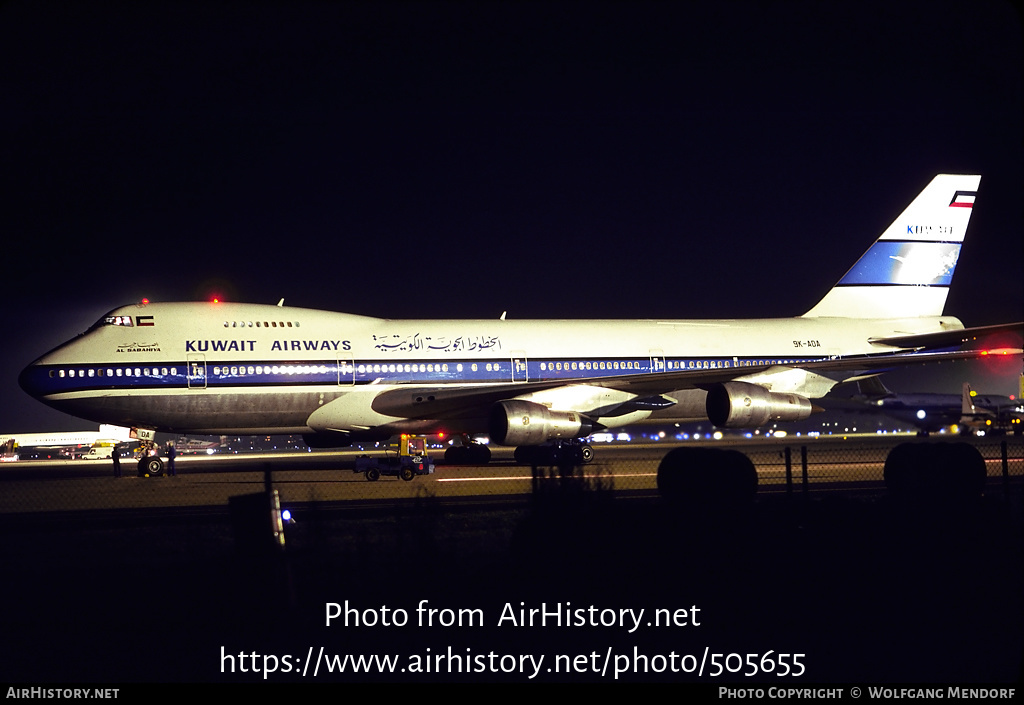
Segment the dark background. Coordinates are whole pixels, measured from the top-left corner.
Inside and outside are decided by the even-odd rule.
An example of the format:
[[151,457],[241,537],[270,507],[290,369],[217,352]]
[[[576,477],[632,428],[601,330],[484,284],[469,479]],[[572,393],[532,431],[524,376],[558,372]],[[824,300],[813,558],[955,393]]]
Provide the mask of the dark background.
[[[292,305],[387,317],[603,318],[700,318],[798,315],[811,307],[937,172],[981,173],[981,188],[946,310],[972,326],[1022,319],[1022,26],[1015,5],[1003,2],[736,3],[424,2],[3,3],[0,8],[0,230],[4,244],[2,290],[7,312],[0,377],[0,428],[7,432],[89,428],[93,425],[49,410],[17,389],[17,371],[115,306],[139,300],[202,300],[216,294],[229,300]],[[995,371],[965,362],[886,379],[898,391],[957,391],[965,380],[984,393],[1015,393],[1020,359]]]

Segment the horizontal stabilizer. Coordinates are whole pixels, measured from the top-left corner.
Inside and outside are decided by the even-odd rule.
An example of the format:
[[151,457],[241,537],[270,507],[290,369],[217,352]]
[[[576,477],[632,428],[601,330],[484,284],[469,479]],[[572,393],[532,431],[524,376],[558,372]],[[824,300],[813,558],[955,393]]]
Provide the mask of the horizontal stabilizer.
[[921,334],[912,334],[869,339],[870,344],[904,348],[945,348],[957,346],[986,337],[999,334],[1011,334],[1024,337],[1024,322],[967,328]]

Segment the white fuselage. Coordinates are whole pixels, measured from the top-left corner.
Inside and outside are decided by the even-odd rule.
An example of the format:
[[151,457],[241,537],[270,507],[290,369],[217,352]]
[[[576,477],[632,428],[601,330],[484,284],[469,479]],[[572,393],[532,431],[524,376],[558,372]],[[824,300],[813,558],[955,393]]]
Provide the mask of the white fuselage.
[[[93,421],[193,433],[315,433],[323,430],[382,433],[479,431],[480,418],[452,412],[433,419],[375,409],[374,400],[382,392],[403,388],[415,391],[490,386],[509,387],[507,398],[519,397],[514,386],[545,381],[545,389],[523,389],[523,395],[553,409],[568,408],[583,412],[615,405],[634,394],[604,387],[600,381],[628,375],[653,375],[689,370],[728,370],[731,378],[753,381],[772,389],[818,397],[826,393],[832,382],[797,368],[765,373],[764,365],[785,366],[799,361],[878,354],[868,338],[939,330],[938,318],[891,320],[808,318],[706,321],[516,320],[390,320],[279,306],[193,302],[142,304],[117,308],[82,335],[44,355],[22,373],[21,384],[29,393],[54,407]],[[705,418],[683,389],[667,395],[678,402],[677,418]],[[942,327],[962,327],[957,319],[942,317]],[[754,375],[744,376],[742,367],[760,366]],[[636,422],[651,412],[636,412],[627,420]]]

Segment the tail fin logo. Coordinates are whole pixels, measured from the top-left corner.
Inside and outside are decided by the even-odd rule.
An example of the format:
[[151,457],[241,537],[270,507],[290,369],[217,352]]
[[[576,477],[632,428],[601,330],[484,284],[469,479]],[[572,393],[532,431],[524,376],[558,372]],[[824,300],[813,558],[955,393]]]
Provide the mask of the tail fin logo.
[[959,243],[878,241],[840,281],[838,286],[893,285],[928,286],[949,286],[958,258],[961,247]]
[[805,316],[810,317],[881,318],[909,318],[941,315],[971,216],[980,181],[980,175],[938,174],[885,230],[861,258],[844,276]]
[[969,191],[957,190],[949,204],[949,207],[972,208],[976,197],[976,191]]

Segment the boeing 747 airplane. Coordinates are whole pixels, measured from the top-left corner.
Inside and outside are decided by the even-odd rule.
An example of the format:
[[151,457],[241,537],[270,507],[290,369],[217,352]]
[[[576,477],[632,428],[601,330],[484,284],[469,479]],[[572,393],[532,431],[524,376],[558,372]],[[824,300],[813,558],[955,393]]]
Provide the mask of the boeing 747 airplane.
[[[597,430],[644,421],[653,415],[685,421],[709,419],[718,427],[754,428],[775,420],[803,420],[815,409],[810,400],[824,396],[835,384],[903,364],[976,357],[980,352],[958,348],[988,331],[1023,328],[1024,324],[971,329],[942,312],[981,178],[977,174],[936,176],[825,297],[800,317],[748,320],[504,320],[393,320],[281,306],[234,303],[140,303],[113,309],[82,334],[40,357],[20,374],[20,385],[31,395],[56,409],[94,421],[168,432],[206,434],[303,434],[311,446],[334,447],[401,434],[488,434],[492,443],[511,446],[569,445]],[[582,461],[589,459],[590,447],[575,445]]]

